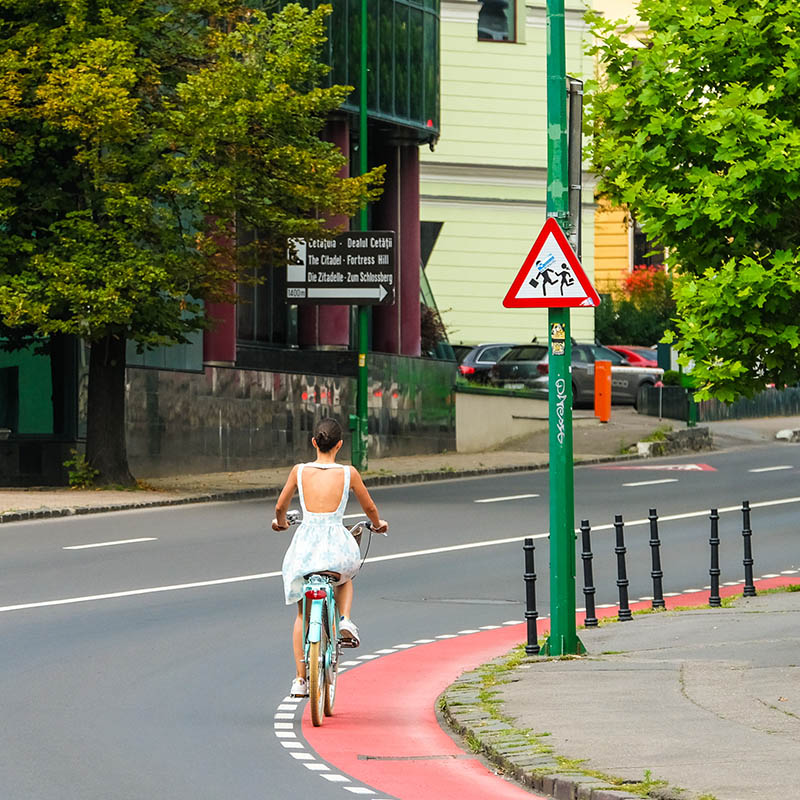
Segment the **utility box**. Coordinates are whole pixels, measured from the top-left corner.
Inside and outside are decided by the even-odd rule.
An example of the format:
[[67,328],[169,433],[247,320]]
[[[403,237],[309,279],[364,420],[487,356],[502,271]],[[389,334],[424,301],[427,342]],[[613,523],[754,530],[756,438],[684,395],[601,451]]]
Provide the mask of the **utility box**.
[[610,421],[611,407],[611,394],[612,390],[611,375],[611,362],[604,360],[596,360],[595,365],[595,415],[601,422],[606,423]]

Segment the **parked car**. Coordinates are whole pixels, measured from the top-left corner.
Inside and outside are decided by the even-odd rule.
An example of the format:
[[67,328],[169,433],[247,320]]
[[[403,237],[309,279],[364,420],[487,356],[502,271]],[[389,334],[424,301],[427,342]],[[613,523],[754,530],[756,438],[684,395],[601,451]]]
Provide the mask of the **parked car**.
[[486,382],[489,371],[499,358],[515,345],[508,343],[484,343],[471,348],[459,360],[459,373],[469,380],[479,382]]
[[641,366],[658,367],[656,349],[647,347],[632,345],[606,345],[607,348],[622,355],[632,366]]
[[546,344],[531,343],[522,345],[515,345],[505,353],[489,371],[489,382],[493,385],[512,389],[531,388],[533,380],[547,374],[547,361],[548,349]]
[[[591,405],[594,400],[594,361],[599,360],[611,361],[612,383],[612,403],[636,405],[639,388],[644,385],[654,385],[664,372],[660,368],[633,366],[620,354],[601,345],[572,343],[572,379],[573,401],[575,405]],[[490,372],[490,379],[493,384],[510,388],[528,388],[547,395],[549,380],[548,348],[544,345],[534,344],[511,348],[495,365]]]

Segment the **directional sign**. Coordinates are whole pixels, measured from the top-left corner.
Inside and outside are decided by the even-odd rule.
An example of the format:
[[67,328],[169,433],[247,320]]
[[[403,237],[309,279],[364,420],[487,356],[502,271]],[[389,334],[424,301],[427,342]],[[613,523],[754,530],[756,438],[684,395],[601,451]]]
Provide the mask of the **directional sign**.
[[292,239],[287,252],[287,282],[286,299],[292,303],[307,303],[353,305],[383,304],[390,305],[395,302],[395,231],[368,231],[364,232],[348,232],[329,239]]
[[503,301],[503,305],[508,308],[553,307],[593,307],[599,305],[600,299],[556,220],[551,217],[546,222]]

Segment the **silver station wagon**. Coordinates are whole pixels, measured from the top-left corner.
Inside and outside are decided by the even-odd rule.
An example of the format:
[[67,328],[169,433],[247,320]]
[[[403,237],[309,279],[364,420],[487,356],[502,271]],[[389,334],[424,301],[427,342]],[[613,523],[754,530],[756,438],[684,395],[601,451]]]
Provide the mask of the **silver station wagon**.
[[[572,368],[571,373],[574,405],[591,405],[594,401],[594,364],[596,360],[611,361],[612,383],[612,402],[616,404],[636,404],[639,388],[644,385],[653,385],[662,377],[663,369],[651,367],[633,366],[620,354],[601,345],[572,343]],[[532,389],[547,396],[549,379],[548,350],[546,345],[535,343],[513,347],[500,359],[489,372],[490,384],[511,389]]]

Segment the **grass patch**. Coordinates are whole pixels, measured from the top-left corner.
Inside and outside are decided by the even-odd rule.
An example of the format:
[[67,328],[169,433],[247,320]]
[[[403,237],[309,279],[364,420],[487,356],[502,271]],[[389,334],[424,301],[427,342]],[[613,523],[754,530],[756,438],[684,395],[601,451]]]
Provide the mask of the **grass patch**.
[[672,432],[672,425],[662,425],[648,435],[642,438],[640,441],[645,442],[661,442],[666,441],[668,433]]

